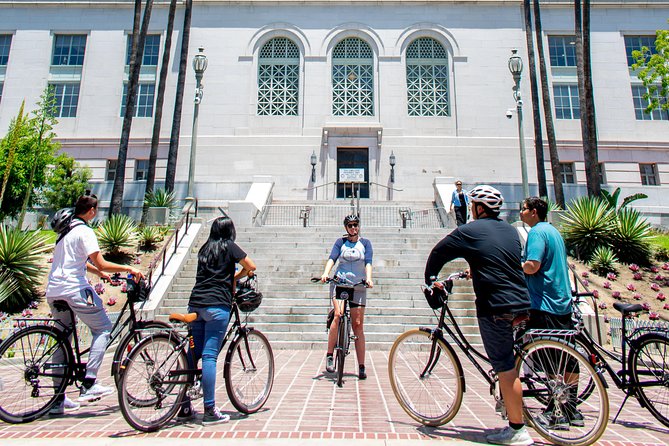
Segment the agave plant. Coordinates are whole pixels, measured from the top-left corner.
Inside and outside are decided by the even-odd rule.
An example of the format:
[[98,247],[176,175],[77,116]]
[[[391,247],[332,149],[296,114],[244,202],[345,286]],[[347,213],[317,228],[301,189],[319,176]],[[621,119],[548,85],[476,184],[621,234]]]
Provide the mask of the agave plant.
[[625,197],[621,204],[618,208],[618,202],[621,191],[621,188],[616,188],[612,194],[605,190],[601,190],[601,194],[605,202],[610,209],[616,212],[623,210],[627,205],[636,200],[648,198],[647,194],[638,193]]
[[107,252],[113,255],[119,254],[123,249],[135,249],[137,245],[137,237],[136,232],[137,226],[131,218],[125,215],[116,214],[112,216],[100,224],[96,231],[100,247]]
[[559,204],[552,200],[548,197],[545,196],[540,198],[545,201],[547,203],[548,209],[547,207],[548,212],[555,211],[561,211],[563,210]]
[[[593,253],[589,265],[592,271],[601,276],[605,276],[609,273],[616,271],[617,263],[617,259],[612,249],[605,246],[598,246]],[[607,288],[606,283],[609,283],[604,281],[604,287]]]
[[30,303],[39,297],[38,289],[44,269],[41,254],[52,248],[46,244],[46,236],[38,231],[22,231],[18,229],[0,225],[0,311],[11,313],[19,312],[28,307]]
[[646,219],[641,216],[640,212],[632,208],[627,207],[619,210],[616,215],[614,230],[611,232],[609,245],[613,247],[614,251],[621,262],[639,264],[645,266],[649,266],[652,253],[651,241],[654,237],[650,225]]
[[144,199],[144,205],[150,207],[164,207],[172,209],[176,206],[176,197],[174,192],[169,192],[164,189],[155,189],[155,190],[147,192]]
[[597,197],[581,197],[571,202],[563,219],[561,230],[568,250],[581,259],[588,261],[598,247],[608,246],[611,234],[615,221],[615,214],[611,212],[606,203]]
[[145,226],[138,229],[138,233],[140,246],[146,249],[149,249],[153,247],[164,238],[160,231],[159,227],[153,226]]

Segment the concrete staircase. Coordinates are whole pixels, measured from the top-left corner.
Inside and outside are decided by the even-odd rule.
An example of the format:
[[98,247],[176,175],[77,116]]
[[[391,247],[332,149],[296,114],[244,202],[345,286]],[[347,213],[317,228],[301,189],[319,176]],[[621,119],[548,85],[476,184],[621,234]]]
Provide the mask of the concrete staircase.
[[[339,228],[266,227],[238,229],[237,242],[257,264],[260,288],[264,295],[263,304],[254,312],[248,315],[248,322],[267,334],[274,348],[311,348],[324,349],[326,341],[325,322],[330,304],[327,285],[313,284],[310,278],[321,274],[333,243],[344,231]],[[410,328],[435,325],[436,319],[419,288],[423,281],[423,271],[426,259],[431,249],[450,229],[367,228],[363,227],[363,235],[372,241],[374,249],[374,271],[375,287],[368,292],[365,326],[368,349],[389,349],[396,336]],[[198,249],[208,236],[209,228],[204,226],[184,267],[173,283],[170,291],[157,312],[159,319],[165,320],[170,312],[184,312],[195,280]],[[480,344],[473,301],[474,297],[470,282],[457,281],[449,303],[471,343]],[[443,273],[460,270],[468,267],[462,259],[448,264]]]

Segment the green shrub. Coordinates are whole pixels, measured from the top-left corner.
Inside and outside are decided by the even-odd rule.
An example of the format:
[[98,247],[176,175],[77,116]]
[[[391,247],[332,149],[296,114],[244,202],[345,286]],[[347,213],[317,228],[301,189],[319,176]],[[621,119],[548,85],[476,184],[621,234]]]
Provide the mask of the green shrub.
[[644,266],[649,266],[651,257],[651,243],[653,236],[651,226],[646,219],[641,216],[640,212],[632,208],[626,207],[621,209],[616,213],[615,228],[611,235],[611,240],[609,244],[613,249],[620,262],[628,264],[634,263]]
[[176,197],[174,192],[168,192],[163,189],[155,189],[155,190],[147,192],[144,199],[144,205],[150,207],[166,207],[172,209],[176,207]]
[[612,272],[617,272],[617,259],[612,249],[605,246],[600,246],[594,250],[589,263],[590,269],[597,274],[601,276],[606,276],[607,273]]
[[62,152],[55,160],[53,168],[47,176],[47,187],[44,191],[44,196],[49,208],[56,210],[67,207],[72,207],[80,196],[84,194],[85,190],[90,188],[88,183],[92,175],[92,171],[86,167],[82,167],[71,157]]
[[653,254],[653,258],[658,261],[662,262],[666,262],[669,261],[669,248],[661,247],[655,247]]
[[137,246],[137,236],[136,232],[137,226],[131,218],[125,215],[116,214],[112,216],[100,224],[96,231],[100,247],[107,252],[113,255],[119,254],[121,250],[128,249],[135,249]]
[[139,241],[140,246],[145,249],[150,249],[156,246],[164,238],[161,232],[159,227],[155,226],[145,226],[138,229],[138,233]]
[[588,261],[598,247],[609,246],[610,237],[615,225],[615,215],[602,199],[587,196],[573,200],[567,208],[563,219],[561,228],[567,249],[578,258]]
[[38,288],[41,284],[42,276],[44,271],[42,254],[52,248],[46,244],[46,237],[38,231],[23,231],[0,224],[0,312],[15,313],[23,310],[33,301],[39,298]]

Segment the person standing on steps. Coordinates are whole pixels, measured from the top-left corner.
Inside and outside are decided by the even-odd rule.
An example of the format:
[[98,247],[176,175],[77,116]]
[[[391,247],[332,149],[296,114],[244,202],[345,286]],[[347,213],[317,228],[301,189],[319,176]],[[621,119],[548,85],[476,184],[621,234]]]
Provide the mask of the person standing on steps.
[[467,195],[467,191],[462,188],[462,183],[459,179],[455,183],[456,188],[453,192],[451,201],[450,212],[455,212],[456,221],[456,225],[459,226],[466,224],[468,216],[469,201],[469,196]]
[[[345,278],[353,283],[357,283],[365,279],[368,288],[373,288],[372,271],[373,248],[370,241],[359,236],[360,220],[357,215],[347,215],[344,220],[346,235],[338,239],[334,244],[320,280],[325,283],[334,265],[338,261],[335,277]],[[353,301],[349,301],[353,333],[356,337],[355,342],[356,353],[359,367],[358,377],[362,380],[367,378],[365,366],[365,339],[363,323],[366,303],[366,287],[362,285],[355,286]],[[343,308],[340,302],[335,299],[335,284],[331,284],[330,293],[334,309],[334,318],[329,331],[326,359],[326,370],[330,373],[335,372],[333,353],[336,342],[339,321]]]

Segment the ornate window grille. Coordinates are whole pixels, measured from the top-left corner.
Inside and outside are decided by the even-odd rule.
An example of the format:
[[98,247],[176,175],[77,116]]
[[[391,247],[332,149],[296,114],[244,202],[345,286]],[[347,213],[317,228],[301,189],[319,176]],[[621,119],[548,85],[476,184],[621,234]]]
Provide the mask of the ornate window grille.
[[413,116],[449,116],[448,69],[448,57],[443,45],[431,38],[418,38],[407,47],[407,66],[406,70],[407,76],[407,89],[408,115]]
[[333,116],[370,116],[374,115],[373,70],[373,54],[369,45],[360,38],[345,38],[334,47],[332,56]]
[[281,116],[294,116],[298,115],[299,70],[300,56],[299,50],[296,44],[287,38],[273,38],[263,45],[259,54],[258,83],[258,115]]

